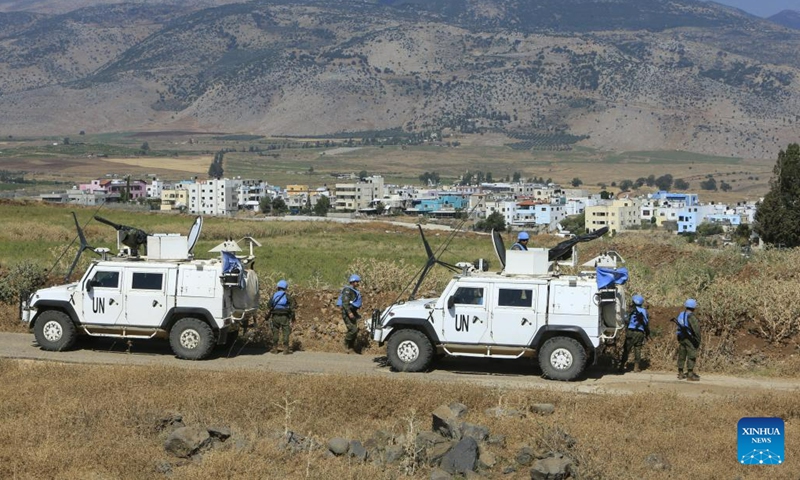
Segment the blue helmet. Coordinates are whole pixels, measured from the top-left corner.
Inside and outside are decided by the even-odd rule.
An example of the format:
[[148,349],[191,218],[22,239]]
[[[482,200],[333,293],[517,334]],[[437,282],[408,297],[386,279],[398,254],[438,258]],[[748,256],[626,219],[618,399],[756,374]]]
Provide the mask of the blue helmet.
[[528,233],[523,231],[518,234],[518,241],[530,240],[529,239],[529,235]]
[[638,306],[642,306],[644,303],[644,297],[640,295],[637,294],[632,297],[632,302],[633,300],[634,305]]
[[686,300],[685,305],[684,303],[685,308],[691,309],[695,309],[697,307],[697,303],[695,299],[691,299],[691,298]]
[[360,282],[361,280],[360,276],[356,274],[354,274],[350,276],[348,282],[351,283],[356,282]]
[[288,283],[287,281],[282,279],[283,280],[278,281],[277,284],[277,288],[281,288],[284,289],[288,288]]

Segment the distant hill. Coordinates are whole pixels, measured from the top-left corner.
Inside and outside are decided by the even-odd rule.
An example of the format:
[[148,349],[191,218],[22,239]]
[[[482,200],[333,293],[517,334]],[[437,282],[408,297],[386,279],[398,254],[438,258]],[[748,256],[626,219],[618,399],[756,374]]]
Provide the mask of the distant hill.
[[125,130],[206,130],[281,135],[374,135],[376,131],[419,133],[448,129],[465,132],[501,131],[523,146],[544,144],[557,150],[579,144],[611,150],[676,149],[715,154],[774,158],[777,149],[796,139],[800,100],[800,36],[770,22],[712,3],[688,0],[270,0],[242,3],[210,0],[122,3],[69,0],[84,7],[60,13],[47,13],[39,0],[18,0],[36,8],[0,14],[0,135],[47,134]]
[[770,17],[769,16],[769,20],[777,24],[782,25],[789,28],[796,29],[800,30],[800,12],[792,10],[784,10]]

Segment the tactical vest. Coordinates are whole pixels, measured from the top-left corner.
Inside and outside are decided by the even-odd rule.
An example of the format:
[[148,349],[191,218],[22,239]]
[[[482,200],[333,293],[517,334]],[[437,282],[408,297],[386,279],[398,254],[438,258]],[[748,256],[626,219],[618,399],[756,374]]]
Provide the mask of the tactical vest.
[[343,304],[343,299],[344,289],[350,289],[356,294],[356,298],[350,302],[350,306],[356,308],[360,308],[362,305],[362,296],[358,290],[350,286],[346,286],[342,291],[339,296],[335,305],[341,307]]
[[517,242],[513,244],[511,248],[513,250],[519,250],[526,251],[528,250],[526,246]]
[[270,302],[271,307],[275,310],[283,310],[289,308],[289,300],[288,295],[284,290],[279,290],[274,293]]
[[691,329],[689,322],[689,318],[691,314],[691,312],[685,310],[679,314],[676,319],[677,323],[680,325],[677,329],[676,333],[679,337],[681,334],[682,327],[688,331]]
[[633,330],[646,331],[645,325],[649,322],[645,311],[641,307],[635,306],[634,310],[633,310],[629,316],[629,322],[627,328]]

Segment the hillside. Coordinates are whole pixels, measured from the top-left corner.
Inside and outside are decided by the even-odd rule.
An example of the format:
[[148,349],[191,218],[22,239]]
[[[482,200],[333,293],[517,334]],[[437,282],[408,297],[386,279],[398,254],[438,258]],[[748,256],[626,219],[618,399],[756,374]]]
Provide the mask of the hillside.
[[770,17],[769,16],[769,20],[777,24],[787,27],[787,28],[798,29],[800,30],[800,12],[791,10],[784,10]]
[[[555,148],[564,149],[575,143],[609,150],[676,149],[723,155],[773,158],[779,148],[794,140],[800,102],[800,34],[723,6],[690,0],[524,0],[424,1],[278,0],[244,3],[175,1],[122,4],[73,0],[81,8],[63,13],[47,13],[40,2],[0,2],[0,68],[0,112],[4,135],[47,134],[148,129],[210,130],[278,135],[318,135],[348,132],[360,137],[382,130],[431,131],[449,128],[464,132],[498,130],[516,139],[553,135]],[[28,5],[26,12],[8,12],[13,5]]]

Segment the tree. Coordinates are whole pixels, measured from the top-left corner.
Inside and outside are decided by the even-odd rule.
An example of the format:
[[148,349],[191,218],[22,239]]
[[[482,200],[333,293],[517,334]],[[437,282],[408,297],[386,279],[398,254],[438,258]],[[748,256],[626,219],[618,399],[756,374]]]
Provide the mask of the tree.
[[146,141],[141,145],[140,149],[141,153],[146,155],[150,150],[150,147],[148,142]]
[[600,192],[600,196],[602,200],[606,200],[611,199],[613,198],[613,194],[605,190],[603,190]]
[[754,230],[764,242],[774,245],[779,245],[790,248],[800,246],[800,144],[794,143],[789,145],[785,151],[780,151],[773,172],[774,176],[770,183],[770,190],[756,210]]
[[646,186],[651,187],[655,185],[655,176],[652,174],[645,179]]
[[277,197],[272,200],[271,206],[272,204],[272,214],[276,215],[283,214],[288,212],[288,207],[282,197]]
[[365,170],[363,170],[359,172],[359,179],[364,179],[368,177],[369,176],[367,171]]
[[215,155],[211,165],[210,165],[208,173],[209,177],[219,179],[223,177],[224,173],[223,165],[224,155],[224,151],[218,151]]
[[727,192],[731,190],[732,188],[732,186],[726,182],[725,181],[721,181],[720,183],[720,187],[719,187],[723,192]]
[[512,182],[516,183],[520,182],[521,177],[521,173],[519,172],[514,172],[512,178]]
[[560,222],[562,228],[570,232],[571,234],[580,235],[585,233],[585,213],[580,213],[582,214],[568,216]]
[[717,189],[717,185],[716,180],[712,177],[710,177],[706,180],[701,182],[700,185],[701,189],[711,191],[716,191]]
[[492,173],[491,172],[487,172],[486,175],[486,182],[489,183],[493,183]]
[[574,177],[571,182],[571,185],[574,187],[578,187],[582,185],[583,183],[583,182],[580,178],[576,177]]
[[672,186],[673,182],[673,177],[670,173],[657,178],[654,182],[657,187],[661,190],[665,191],[669,191]]
[[380,201],[378,202],[377,202],[375,206],[377,215],[381,215],[384,214],[386,207],[384,203]]
[[647,181],[647,178],[643,177],[640,177],[634,182],[635,188],[637,188],[637,189],[645,185]]
[[633,188],[634,184],[635,183],[631,180],[626,179],[626,180],[621,181],[619,185],[620,190],[624,192],[629,191]]
[[70,140],[69,137],[64,137],[63,141],[63,145],[68,145],[70,144]]
[[500,231],[500,232],[505,231],[506,227],[505,220],[504,216],[500,212],[494,211],[496,212],[491,213],[487,218],[476,223],[475,229],[480,231],[489,232],[493,230]]
[[684,191],[689,189],[690,188],[690,184],[686,181],[683,179],[676,179],[673,185],[675,189]]
[[319,216],[323,217],[326,216],[330,208],[330,200],[328,196],[322,195],[318,198],[313,210],[315,216]]
[[724,233],[723,227],[719,223],[703,222],[697,228],[697,232],[698,236],[707,237],[705,236],[718,235]]

